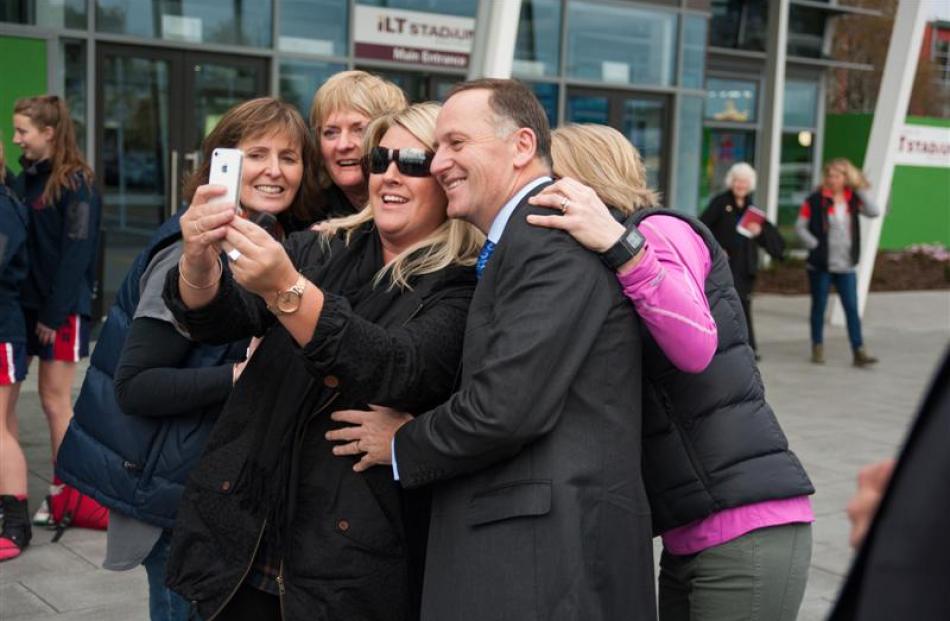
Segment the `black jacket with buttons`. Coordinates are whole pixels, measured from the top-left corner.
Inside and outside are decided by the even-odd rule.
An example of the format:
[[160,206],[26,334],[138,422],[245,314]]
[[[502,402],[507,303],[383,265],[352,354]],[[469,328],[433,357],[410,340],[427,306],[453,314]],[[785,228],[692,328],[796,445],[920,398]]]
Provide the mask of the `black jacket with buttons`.
[[[473,268],[456,266],[411,279],[412,289],[399,292],[373,322],[360,315],[367,302],[351,285],[335,288],[340,281],[338,271],[366,269],[365,255],[379,256],[379,237],[372,228],[363,228],[347,245],[339,238],[327,245],[309,230],[291,236],[285,245],[293,262],[309,281],[320,285],[326,300],[311,342],[300,348],[259,298],[243,292],[226,273],[218,296],[207,306],[190,312],[181,304],[176,268],[166,282],[165,301],[195,339],[211,342],[230,341],[249,334],[264,335],[210,435],[204,456],[192,472],[179,509],[167,571],[169,586],[194,603],[202,619],[213,619],[245,578],[260,547],[270,508],[256,503],[249,471],[260,456],[251,454],[261,432],[261,421],[291,411],[296,422],[283,445],[291,456],[282,546],[283,618],[287,620],[397,620],[417,618],[428,516],[427,495],[401,492],[390,467],[375,467],[364,473],[353,472],[355,458],[334,456],[324,433],[343,424],[330,420],[331,411],[380,404],[419,414],[448,398],[458,373],[466,317],[475,283]],[[377,287],[389,287],[387,277]]]

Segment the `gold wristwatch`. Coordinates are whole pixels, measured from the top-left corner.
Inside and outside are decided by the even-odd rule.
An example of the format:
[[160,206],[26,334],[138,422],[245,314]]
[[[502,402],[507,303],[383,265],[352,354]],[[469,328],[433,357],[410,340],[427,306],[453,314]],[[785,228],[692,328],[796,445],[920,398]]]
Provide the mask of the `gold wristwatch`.
[[267,307],[274,315],[287,315],[295,313],[300,307],[307,280],[303,275],[298,273],[298,278],[294,285],[288,289],[283,291],[278,291],[273,303]]

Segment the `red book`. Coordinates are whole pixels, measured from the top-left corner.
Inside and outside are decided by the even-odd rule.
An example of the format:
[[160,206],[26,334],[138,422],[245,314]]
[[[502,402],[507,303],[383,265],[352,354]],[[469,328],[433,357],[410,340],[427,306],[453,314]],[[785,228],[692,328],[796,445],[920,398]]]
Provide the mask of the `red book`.
[[750,224],[758,224],[760,231],[767,218],[767,214],[750,204],[745,210],[737,224],[737,232],[748,238],[756,237],[749,229]]

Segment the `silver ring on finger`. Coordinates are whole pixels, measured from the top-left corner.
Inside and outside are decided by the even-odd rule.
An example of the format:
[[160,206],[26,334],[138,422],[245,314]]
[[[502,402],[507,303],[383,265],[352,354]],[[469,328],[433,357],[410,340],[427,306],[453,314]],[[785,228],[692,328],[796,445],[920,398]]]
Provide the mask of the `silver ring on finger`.
[[571,201],[567,198],[565,197],[561,200],[560,205],[560,209],[562,213],[566,213],[568,207]]
[[232,262],[236,262],[243,256],[239,250],[235,248],[231,248],[233,249],[227,251],[227,256]]
[[200,236],[206,231],[200,227],[198,223],[198,220],[195,220],[191,223],[193,223],[193,227],[197,235]]

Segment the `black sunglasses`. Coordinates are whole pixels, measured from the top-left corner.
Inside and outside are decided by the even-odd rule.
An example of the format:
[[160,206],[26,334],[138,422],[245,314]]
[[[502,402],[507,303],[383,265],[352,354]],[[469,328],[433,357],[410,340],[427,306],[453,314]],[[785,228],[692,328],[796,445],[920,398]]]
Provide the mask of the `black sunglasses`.
[[361,163],[364,176],[371,174],[384,174],[388,168],[391,162],[395,162],[400,173],[407,176],[416,177],[425,177],[430,176],[430,166],[434,156],[432,152],[422,149],[413,148],[403,149],[389,149],[381,147],[374,147],[369,153],[362,158]]

